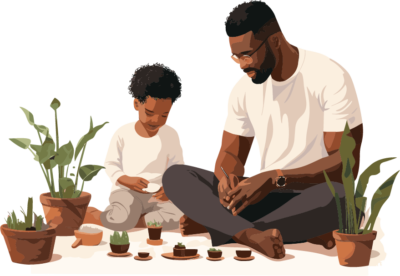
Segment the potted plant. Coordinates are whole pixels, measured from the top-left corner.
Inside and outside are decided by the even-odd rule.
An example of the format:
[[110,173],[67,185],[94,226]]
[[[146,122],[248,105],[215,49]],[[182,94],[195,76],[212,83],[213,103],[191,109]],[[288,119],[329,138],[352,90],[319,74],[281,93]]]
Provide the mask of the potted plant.
[[129,237],[126,231],[123,231],[121,237],[119,233],[120,232],[115,231],[113,235],[110,235],[110,247],[113,253],[120,254],[126,253],[128,250],[130,246],[129,239]]
[[210,248],[208,251],[208,256],[211,258],[221,258],[222,256],[222,251],[220,249]]
[[[343,168],[342,173],[342,180],[345,192],[345,211],[342,213],[339,197],[334,188],[326,172],[324,171],[326,181],[335,199],[338,211],[339,225],[339,229],[333,232],[337,248],[339,263],[344,266],[358,267],[361,266],[368,266],[370,259],[373,242],[376,238],[377,232],[373,230],[374,224],[383,205],[390,196],[391,190],[396,177],[399,171],[398,171],[386,180],[377,190],[373,196],[371,203],[371,214],[363,230],[359,229],[362,215],[365,209],[367,199],[364,195],[371,176],[376,175],[380,173],[380,165],[395,158],[388,158],[379,160],[370,165],[360,176],[355,190],[355,182],[352,170],[355,162],[352,153],[355,147],[355,141],[349,134],[351,132],[347,123],[343,134],[339,151],[341,156]],[[356,207],[360,210],[359,215],[356,214]]]
[[[49,129],[45,126],[35,124],[34,118],[33,114],[26,109],[21,107],[30,125],[34,127],[38,134],[39,140],[39,144],[32,144],[30,139],[24,138],[10,138],[12,142],[23,149],[27,149],[31,152],[42,171],[49,189],[48,193],[41,194],[40,198],[46,219],[49,225],[55,228],[58,236],[67,236],[74,235],[74,230],[78,230],[82,223],[91,197],[89,193],[83,191],[84,183],[90,181],[104,167],[96,165],[88,165],[82,166],[82,161],[87,144],[106,123],[93,127],[92,117],[90,120],[90,127],[88,133],[84,135],[79,141],[75,149],[70,141],[66,145],[59,146],[59,138],[57,110],[60,106],[60,102],[56,98],[51,102],[50,107],[55,111],[55,124],[56,136],[55,143],[49,132]],[[75,161],[81,152],[77,171],[68,175],[69,167],[74,158]],[[78,174],[82,180],[81,189],[78,189]],[[58,193],[56,190],[57,178],[58,180]],[[70,178],[75,176],[75,180]],[[58,179],[56,173],[58,170]]]
[[183,243],[178,242],[178,244],[174,246],[173,251],[173,255],[179,257],[184,257],[185,255],[185,250],[186,248],[184,244],[183,246]]
[[150,241],[151,240],[160,240],[161,238],[162,227],[161,223],[155,221],[153,222],[148,222],[147,224],[149,236]]
[[1,225],[1,231],[7,246],[12,262],[23,264],[37,264],[46,263],[50,261],[52,257],[56,236],[56,232],[54,228],[50,228],[45,224],[43,222],[43,217],[34,215],[33,218],[33,199],[29,197],[28,202],[27,213],[22,209],[21,211],[24,216],[24,221],[20,221],[16,216],[14,210],[6,219],[7,224]]

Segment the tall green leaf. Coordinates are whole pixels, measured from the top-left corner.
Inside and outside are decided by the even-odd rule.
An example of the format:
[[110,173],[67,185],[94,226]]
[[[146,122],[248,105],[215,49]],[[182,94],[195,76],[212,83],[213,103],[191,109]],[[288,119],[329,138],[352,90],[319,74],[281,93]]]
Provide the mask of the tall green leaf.
[[89,141],[94,138],[96,134],[107,122],[106,122],[101,125],[95,126],[97,127],[92,128],[92,118],[91,120],[90,129],[88,133],[83,136],[79,141],[76,147],[75,154],[75,161],[77,157],[85,144]]
[[11,141],[18,146],[24,149],[27,149],[29,146],[31,142],[31,140],[26,138],[10,138]]
[[365,197],[357,197],[359,198],[355,198],[356,206],[360,211],[357,221],[357,223],[358,227],[359,227],[361,220],[362,213],[364,212],[366,204],[367,198]]
[[367,234],[373,231],[374,224],[383,205],[389,197],[390,196],[393,184],[399,171],[398,171],[394,174],[388,179],[378,188],[373,197],[371,203],[371,214],[369,219],[365,227],[363,234]]
[[93,177],[96,176],[101,169],[106,168],[101,166],[95,165],[84,165],[86,166],[82,166],[79,170],[79,175],[83,181],[88,181],[92,180]]
[[323,173],[328,186],[332,194],[335,199],[336,204],[337,208],[338,217],[339,223],[339,233],[343,233],[343,224],[341,208],[340,199],[333,186],[329,178],[329,177],[325,171],[324,169]]
[[[339,148],[340,156],[341,154],[341,159],[343,163],[348,159],[349,159],[350,168],[353,169],[353,168],[355,164],[355,159],[353,155],[353,150],[355,149],[356,145],[355,141],[353,137],[351,137],[351,132],[348,123],[346,122],[345,128],[343,134],[342,133],[341,143]],[[343,171],[345,171],[345,169],[343,166]]]
[[69,142],[69,143],[62,146],[60,148],[57,152],[57,154],[54,159],[55,162],[60,166],[65,166],[71,163],[71,162],[73,158],[74,150],[73,146],[71,142]]
[[60,106],[61,104],[59,100],[55,98],[54,98],[50,105],[50,106],[53,110],[57,110]]
[[29,124],[32,125],[34,125],[34,118],[33,114],[26,109],[22,107],[20,107],[25,114]]

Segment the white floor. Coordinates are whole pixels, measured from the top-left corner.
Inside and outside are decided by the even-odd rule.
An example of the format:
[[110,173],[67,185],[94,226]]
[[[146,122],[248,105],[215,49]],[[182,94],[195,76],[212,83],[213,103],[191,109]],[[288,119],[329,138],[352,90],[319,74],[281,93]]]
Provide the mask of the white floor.
[[[71,244],[75,241],[75,237],[57,237],[52,262],[47,264],[32,266],[31,272],[37,274],[52,274],[56,273],[69,274],[157,274],[180,275],[264,275],[273,274],[286,275],[290,274],[303,275],[368,275],[368,267],[358,268],[350,268],[339,266],[336,249],[326,250],[321,246],[313,245],[308,243],[291,245],[286,245],[286,257],[281,260],[274,260],[253,252],[255,259],[248,262],[242,262],[234,260],[235,250],[243,246],[236,244],[231,244],[219,247],[223,252],[224,260],[217,262],[207,261],[207,250],[212,246],[208,235],[182,237],[179,232],[161,232],[165,243],[160,246],[151,246],[146,243],[148,235],[147,229],[129,231],[130,243],[130,252],[135,256],[140,251],[148,251],[154,259],[144,262],[135,260],[131,257],[125,258],[114,258],[106,255],[110,252],[109,237],[112,231],[102,227],[91,225],[90,226],[103,230],[103,242],[97,246],[81,246],[75,249],[71,249]],[[182,242],[189,248],[197,248],[200,255],[200,259],[181,261],[171,260],[163,258],[160,254],[171,252],[173,247],[177,242]],[[385,255],[378,231],[378,236],[374,243],[370,266],[376,266],[387,256]]]

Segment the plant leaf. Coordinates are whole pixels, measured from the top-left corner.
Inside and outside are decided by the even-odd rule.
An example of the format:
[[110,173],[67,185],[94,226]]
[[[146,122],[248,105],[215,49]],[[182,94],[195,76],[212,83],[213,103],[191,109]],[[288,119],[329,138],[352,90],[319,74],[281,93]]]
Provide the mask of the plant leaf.
[[91,128],[88,133],[83,136],[82,137],[79,141],[76,147],[75,154],[75,161],[77,157],[85,144],[89,141],[94,138],[96,134],[107,122],[106,122],[101,125],[95,126],[97,127],[92,128],[92,121],[91,124]]
[[58,155],[55,156],[54,161],[60,166],[65,166],[71,163],[71,162],[73,158],[74,149],[72,144],[70,141],[69,143],[62,146],[61,146],[57,152]]
[[[350,136],[351,132],[348,123],[346,122],[345,128],[343,133],[342,135],[341,142],[339,150],[341,157],[342,162],[344,163],[348,158],[349,160],[349,165],[352,170],[355,164],[355,159],[353,155],[353,151],[355,148],[356,144],[354,138]],[[343,171],[347,168],[343,166]]]
[[95,165],[84,165],[86,166],[82,166],[79,170],[79,175],[84,182],[92,180],[93,177],[96,176],[101,169],[105,168],[106,167]]
[[55,161],[51,159],[49,159],[43,163],[44,166],[46,170],[52,169],[53,168],[57,165]]
[[366,197],[359,197],[355,199],[356,207],[360,210],[364,210],[364,209],[367,199]]
[[50,134],[49,135],[49,130],[46,126],[42,125],[38,125],[34,124],[34,128],[38,131],[43,134],[47,137],[48,137],[52,138]]
[[335,196],[335,190],[326,172],[325,171],[324,169],[323,173],[328,186],[333,196]]
[[9,141],[15,146],[20,149],[26,150],[30,152],[32,156],[34,162],[39,163],[39,155],[32,149],[31,145],[33,145],[32,140],[31,138],[27,137],[8,137],[8,141]]
[[72,198],[78,198],[80,195],[80,191],[78,190],[76,191],[75,191],[71,197]]
[[22,107],[20,107],[23,111],[25,114],[29,124],[32,125],[34,125],[34,118],[33,114],[26,109]]
[[50,105],[51,108],[56,111],[60,106],[61,104],[59,100],[55,98],[54,98]]
[[381,209],[383,205],[389,197],[390,196],[393,184],[399,171],[398,171],[394,174],[388,179],[378,188],[373,197],[371,203],[371,214],[369,219],[366,225],[365,229],[363,233],[366,234],[372,232],[375,222]]
[[75,176],[75,174],[74,173],[70,173],[70,176]]
[[59,179],[59,183],[60,187],[64,190],[71,186],[74,186],[74,183],[72,179],[65,177]]
[[39,162],[42,163],[43,163],[49,160],[49,158],[55,155],[56,154],[54,150],[55,149],[55,145],[54,142],[51,138],[47,137],[46,137],[45,141],[44,141],[40,151],[38,155],[39,155]]

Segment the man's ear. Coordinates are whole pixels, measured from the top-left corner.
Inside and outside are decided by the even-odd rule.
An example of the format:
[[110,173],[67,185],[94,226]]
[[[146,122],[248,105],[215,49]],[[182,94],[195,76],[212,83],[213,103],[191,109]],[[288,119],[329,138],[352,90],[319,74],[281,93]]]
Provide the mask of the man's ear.
[[273,35],[269,38],[271,42],[271,46],[275,49],[279,49],[281,45],[281,38],[276,34]]

